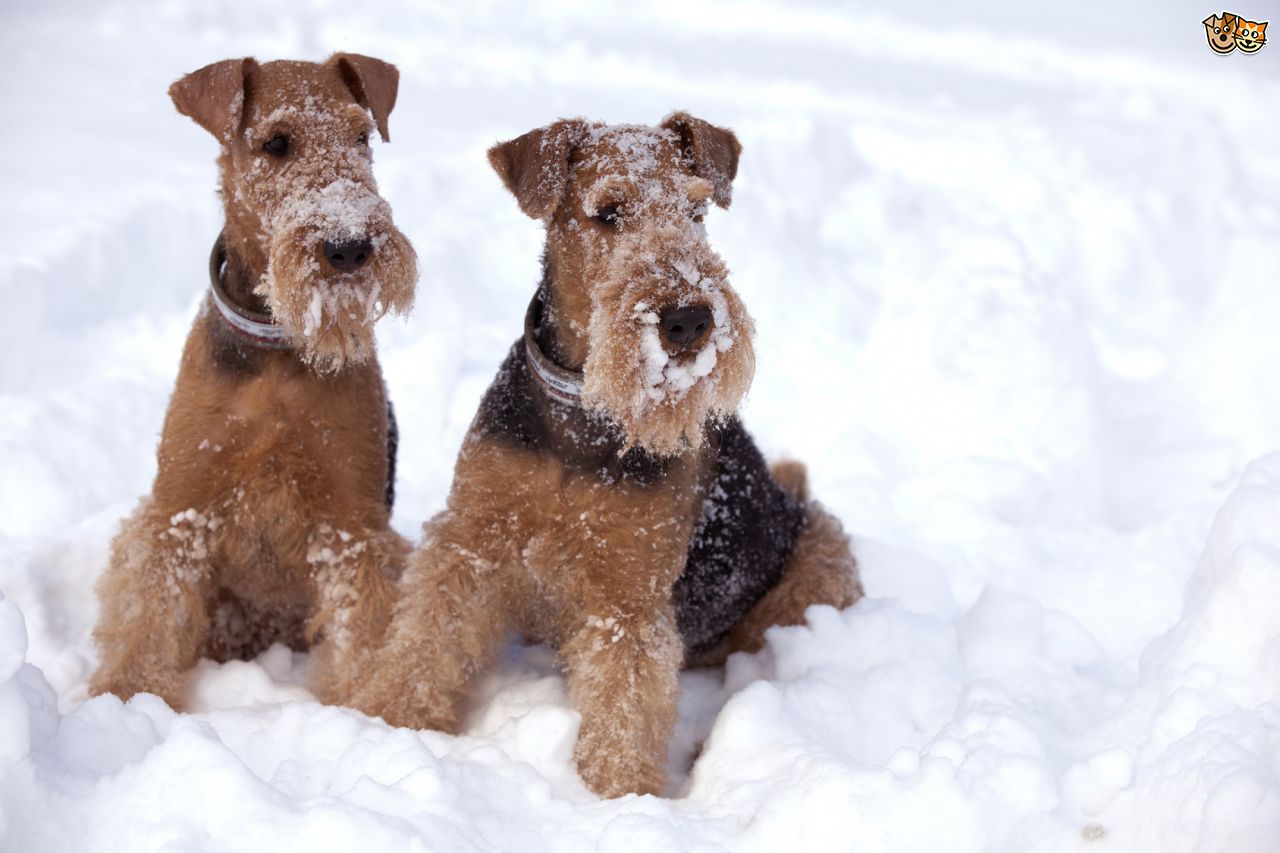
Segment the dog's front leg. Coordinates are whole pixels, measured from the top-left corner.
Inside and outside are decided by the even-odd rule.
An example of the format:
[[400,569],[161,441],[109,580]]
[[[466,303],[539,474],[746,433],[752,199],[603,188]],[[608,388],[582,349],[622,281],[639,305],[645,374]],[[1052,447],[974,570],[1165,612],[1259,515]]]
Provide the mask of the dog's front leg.
[[397,594],[396,582],[402,573],[410,549],[403,537],[391,530],[347,530],[337,525],[322,523],[311,532],[305,559],[311,567],[316,607],[307,627],[309,640],[314,643],[312,689],[322,701],[339,702],[347,700],[368,669],[373,652],[381,641],[392,614]]
[[669,597],[662,602],[612,603],[591,616],[560,651],[567,669],[571,699],[583,718],[574,752],[578,770],[587,786],[602,797],[615,797],[629,792],[659,794],[664,786],[667,748],[675,720],[679,670],[684,652]]
[[501,585],[500,552],[511,538],[463,515],[446,511],[427,524],[424,545],[410,557],[391,626],[371,668],[354,694],[352,705],[393,725],[455,732],[459,721],[458,707],[470,678],[490,663],[505,635],[508,619]]
[[182,709],[187,679],[209,630],[207,600],[213,573],[209,561],[209,534],[217,529],[218,521],[191,508],[171,515],[160,512],[147,497],[124,523],[112,544],[109,565],[97,584],[102,608],[94,634],[101,662],[89,685],[91,696],[110,692],[125,700],[142,691],[159,695],[175,710]]

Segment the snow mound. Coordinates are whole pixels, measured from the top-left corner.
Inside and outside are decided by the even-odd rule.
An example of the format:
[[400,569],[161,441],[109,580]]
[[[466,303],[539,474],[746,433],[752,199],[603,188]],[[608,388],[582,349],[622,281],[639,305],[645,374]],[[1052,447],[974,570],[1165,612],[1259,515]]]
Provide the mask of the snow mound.
[[1274,851],[1280,841],[1280,627],[1280,453],[1255,461],[1219,512],[1203,556],[1187,588],[1185,610],[1176,624],[1148,647],[1142,658],[1141,684],[1126,706],[1095,738],[1112,743],[1107,752],[1124,770],[1108,779],[1086,770],[1071,776],[1071,792],[1103,816],[1123,811],[1130,815],[1128,845],[1133,849],[1172,851]]
[[1252,464],[1219,513],[1203,557],[1189,583],[1183,615],[1143,656],[1139,682],[1122,698],[1099,687],[1112,679],[1102,648],[1073,621],[1017,594],[988,588],[958,621],[913,612],[895,601],[868,599],[846,612],[813,607],[807,626],[773,630],[763,654],[732,657],[722,680],[707,672],[685,673],[681,728],[672,755],[677,772],[702,747],[679,799],[628,798],[601,804],[582,788],[571,766],[577,722],[547,649],[521,650],[481,683],[466,737],[396,730],[349,710],[318,705],[304,691],[306,658],[277,645],[254,662],[201,663],[194,694],[197,713],[179,715],[148,694],[124,704],[109,696],[92,699],[63,717],[39,670],[27,663],[23,616],[11,601],[0,599],[0,812],[6,849],[255,849],[302,844],[326,850],[408,845],[417,837],[443,849],[525,849],[537,837],[551,849],[671,849],[711,842],[755,849],[822,848],[838,837],[892,850],[1055,850],[1102,841],[1118,850],[1271,852],[1280,831],[1280,524],[1280,453]]

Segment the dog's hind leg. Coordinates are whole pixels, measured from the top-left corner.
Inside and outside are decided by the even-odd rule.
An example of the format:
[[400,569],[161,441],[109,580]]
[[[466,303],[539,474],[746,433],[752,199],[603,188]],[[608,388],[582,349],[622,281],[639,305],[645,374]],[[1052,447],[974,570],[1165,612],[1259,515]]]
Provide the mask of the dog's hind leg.
[[720,665],[731,653],[739,651],[756,652],[763,646],[765,631],[770,627],[803,624],[805,611],[810,605],[825,604],[840,609],[849,607],[862,597],[863,589],[849,540],[839,521],[816,502],[807,500],[807,484],[803,466],[795,462],[780,462],[773,467],[773,477],[796,497],[807,501],[806,523],[796,541],[782,577],[735,625],[720,643],[689,661],[692,666]]
[[446,511],[427,524],[425,543],[410,558],[389,630],[368,671],[353,681],[354,689],[350,704],[393,725],[455,732],[459,721],[459,705],[469,680],[493,660],[506,632],[507,610],[501,587],[497,549],[505,547],[507,540],[462,515]]
[[89,685],[91,696],[110,692],[125,700],[142,691],[157,694],[176,710],[182,709],[187,678],[206,639],[209,625],[208,604],[212,576],[207,535],[217,528],[217,520],[190,509],[169,516],[159,512],[149,499],[144,499],[113,540],[109,565],[97,584],[102,611],[94,635],[101,662]]

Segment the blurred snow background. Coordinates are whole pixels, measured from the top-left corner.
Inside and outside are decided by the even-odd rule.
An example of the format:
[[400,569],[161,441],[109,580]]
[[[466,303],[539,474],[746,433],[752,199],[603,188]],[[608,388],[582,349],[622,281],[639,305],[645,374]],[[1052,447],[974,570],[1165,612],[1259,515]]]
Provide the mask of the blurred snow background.
[[[1222,10],[1185,2],[1022,4],[756,2],[360,4],[54,2],[0,9],[0,82],[7,132],[0,141],[0,342],[0,850],[949,850],[1280,851],[1280,456],[1280,334],[1280,47],[1219,58],[1208,50],[1200,20]],[[846,613],[815,609],[809,627],[775,631],[764,653],[686,677],[669,797],[598,802],[580,786],[569,759],[576,721],[547,649],[512,649],[480,687],[467,737],[393,730],[349,710],[316,706],[301,686],[306,660],[277,648],[255,662],[200,667],[194,715],[174,715],[156,699],[84,701],[97,608],[92,589],[116,523],[151,484],[155,440],[220,220],[211,137],[172,109],[164,89],[181,74],[226,56],[322,59],[336,49],[393,60],[403,73],[390,144],[376,146],[377,176],[424,268],[415,314],[380,330],[382,359],[404,432],[395,525],[410,536],[442,504],[460,437],[519,324],[538,274],[539,226],[523,217],[484,162],[485,147],[565,115],[651,123],[677,107],[736,130],[745,147],[732,211],[712,213],[708,227],[758,325],[759,370],[744,416],[764,449],[806,459],[814,489],[855,535],[869,597]],[[1258,21],[1278,17],[1264,0],[1228,10]]]

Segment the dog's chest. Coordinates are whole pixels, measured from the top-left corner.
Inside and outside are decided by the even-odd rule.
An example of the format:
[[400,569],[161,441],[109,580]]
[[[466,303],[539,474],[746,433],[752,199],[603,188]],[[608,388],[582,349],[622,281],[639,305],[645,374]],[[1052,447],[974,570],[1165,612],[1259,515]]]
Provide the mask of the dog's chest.
[[517,518],[518,611],[524,611],[521,628],[531,635],[554,643],[562,640],[580,621],[583,614],[605,614],[654,608],[670,600],[671,591],[681,570],[701,500],[690,471],[671,472],[662,482],[642,485],[609,474],[575,471],[546,458],[524,457],[532,487],[524,500],[514,501],[508,517]]
[[570,626],[558,622],[572,613],[604,613],[667,602],[682,565],[711,473],[700,454],[665,460],[637,450],[622,452],[618,428],[577,408],[548,401],[536,392],[517,346],[507,359],[482,403],[459,461],[455,489],[467,509],[496,522],[497,535],[509,536],[518,571],[516,609],[528,613],[521,626],[530,634],[552,640]]
[[371,401],[368,418],[352,418],[350,403],[318,391],[313,384],[295,377],[266,375],[236,384],[217,405],[203,415],[202,441],[209,466],[224,472],[229,482],[255,499],[267,499],[277,491],[286,491],[301,499],[317,501],[317,510],[330,500],[347,470],[356,466],[358,454],[370,445],[372,436],[360,435],[380,427],[383,414],[381,403]]
[[482,402],[458,468],[465,492],[481,497],[477,508],[490,517],[516,521],[515,545],[529,585],[517,593],[537,636],[548,637],[546,621],[573,611],[599,614],[628,601],[673,603],[681,635],[690,651],[711,648],[780,578],[805,519],[804,506],[775,481],[754,442],[735,417],[711,430],[703,451],[660,459],[635,451],[619,454],[620,443],[609,428],[578,409],[549,399],[536,390],[517,343]]
[[289,364],[283,355],[262,365],[253,375],[229,375],[199,350],[189,351],[167,416],[155,493],[164,505],[192,511],[207,521],[208,537],[223,578],[231,587],[249,587],[271,598],[276,590],[297,589],[297,574],[310,572],[306,557],[310,538],[323,525],[354,533],[384,517],[388,468],[386,403],[377,367],[339,379],[322,380]]

